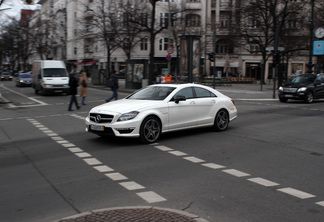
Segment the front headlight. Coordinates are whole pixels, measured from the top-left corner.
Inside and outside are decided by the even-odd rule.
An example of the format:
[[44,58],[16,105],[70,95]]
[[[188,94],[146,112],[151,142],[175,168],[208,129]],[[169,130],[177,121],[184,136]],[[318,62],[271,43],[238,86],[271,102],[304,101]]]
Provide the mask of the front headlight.
[[281,85],[279,88],[279,91],[283,91],[284,89]]
[[130,120],[135,118],[138,114],[140,112],[136,111],[132,111],[132,112],[122,114],[118,119],[117,122]]
[[303,88],[299,88],[297,91],[299,92],[308,90],[307,89],[306,87],[301,87]]

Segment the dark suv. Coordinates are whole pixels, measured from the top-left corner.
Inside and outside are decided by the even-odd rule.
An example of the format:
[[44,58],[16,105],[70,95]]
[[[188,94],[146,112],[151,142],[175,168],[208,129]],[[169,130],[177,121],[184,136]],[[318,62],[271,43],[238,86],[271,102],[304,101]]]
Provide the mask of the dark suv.
[[312,103],[314,99],[324,98],[324,73],[320,73],[322,74],[304,74],[296,76],[292,81],[280,87],[279,88],[279,100],[282,102],[287,102],[289,98],[290,99],[299,100],[303,100],[307,103]]

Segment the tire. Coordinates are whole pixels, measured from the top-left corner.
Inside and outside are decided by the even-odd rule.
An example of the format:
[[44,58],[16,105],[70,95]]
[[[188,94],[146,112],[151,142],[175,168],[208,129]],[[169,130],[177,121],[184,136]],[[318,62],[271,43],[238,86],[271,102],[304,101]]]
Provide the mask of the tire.
[[159,139],[161,132],[161,124],[159,120],[156,117],[150,116],[146,118],[145,118],[141,125],[140,130],[140,139],[143,143],[150,144],[148,143],[153,143]]
[[216,115],[214,122],[213,129],[217,131],[225,131],[227,128],[229,124],[229,116],[228,112],[225,109],[220,109]]
[[312,103],[314,101],[314,97],[312,92],[307,92],[306,97],[304,101],[307,103]]
[[285,103],[289,100],[287,98],[279,97],[280,102]]

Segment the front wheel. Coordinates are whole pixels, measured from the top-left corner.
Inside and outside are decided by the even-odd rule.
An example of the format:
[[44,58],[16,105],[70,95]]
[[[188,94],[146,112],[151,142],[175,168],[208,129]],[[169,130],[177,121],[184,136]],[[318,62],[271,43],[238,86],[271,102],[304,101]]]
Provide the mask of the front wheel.
[[140,130],[140,140],[144,143],[154,143],[159,137],[161,133],[161,125],[159,120],[155,117],[151,116],[152,117],[148,117],[142,122]]
[[285,103],[289,100],[287,98],[279,97],[280,102]]
[[312,93],[313,92],[307,92],[306,98],[305,101],[307,103],[312,103],[314,99],[314,97]]
[[220,109],[216,115],[214,122],[213,128],[217,131],[222,131],[226,130],[229,124],[229,116],[228,112],[224,109]]

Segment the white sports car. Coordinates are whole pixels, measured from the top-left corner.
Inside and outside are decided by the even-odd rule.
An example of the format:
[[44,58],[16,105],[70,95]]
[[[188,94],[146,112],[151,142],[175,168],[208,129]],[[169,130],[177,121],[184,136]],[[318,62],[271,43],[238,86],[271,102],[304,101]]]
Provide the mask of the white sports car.
[[138,137],[143,143],[152,143],[158,140],[161,133],[200,127],[211,127],[217,131],[223,131],[227,129],[230,121],[234,120],[237,116],[237,110],[233,100],[219,92],[209,87],[197,84],[158,84],[146,87],[137,91],[123,99],[103,104],[95,107],[91,109],[85,121],[86,125],[86,131],[96,134],[100,136],[112,135],[120,137]]

